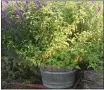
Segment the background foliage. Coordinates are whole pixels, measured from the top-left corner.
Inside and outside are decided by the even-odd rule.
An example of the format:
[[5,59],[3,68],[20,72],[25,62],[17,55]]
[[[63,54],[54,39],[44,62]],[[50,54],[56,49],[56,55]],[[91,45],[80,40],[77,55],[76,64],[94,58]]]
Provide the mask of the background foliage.
[[[84,2],[86,1],[80,2],[71,2],[73,1],[67,2],[55,2],[49,1],[47,2],[38,0],[34,1],[26,1],[25,3],[19,2],[15,4],[9,6],[4,10],[2,10],[2,56],[8,57],[5,60],[6,65],[9,75],[13,78],[19,78],[19,77],[30,80],[32,83],[33,75],[38,77],[39,76],[39,72],[38,66],[41,65],[54,65],[59,67],[63,67],[71,69],[86,69],[91,68],[95,70],[102,70],[102,62],[103,54],[102,56],[103,51],[102,47],[103,47],[102,35],[103,23],[102,19],[103,21],[102,2],[95,1],[97,2]],[[82,67],[79,65],[83,65],[87,67]]]

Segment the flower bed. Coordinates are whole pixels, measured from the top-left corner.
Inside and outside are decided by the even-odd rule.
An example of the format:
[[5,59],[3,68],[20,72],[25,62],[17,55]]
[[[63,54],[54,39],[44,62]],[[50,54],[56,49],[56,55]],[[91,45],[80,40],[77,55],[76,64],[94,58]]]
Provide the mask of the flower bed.
[[[4,9],[3,7],[4,3],[7,4],[11,3],[7,0],[4,0],[2,6],[2,29],[1,27],[2,33],[2,56],[7,57],[4,60],[6,64],[6,68],[8,72],[8,77],[12,78],[10,79],[15,79],[22,78],[26,80],[26,82],[33,83],[37,82],[41,82],[42,80],[41,78],[40,67],[46,67],[51,66],[49,67],[53,69],[51,71],[55,69],[55,71],[60,70],[64,70],[65,73],[68,69],[68,71],[79,70],[88,70],[88,69],[96,71],[102,71],[103,67],[103,59],[102,61],[103,55],[103,42],[102,38],[103,22],[102,2],[100,1],[91,2],[93,1],[86,2],[84,1],[77,2],[71,1],[62,2],[58,1],[57,2],[51,1],[38,0],[19,2],[17,0],[15,4],[11,4]],[[61,79],[59,80],[64,80],[60,77]],[[62,73],[64,72],[59,71]]]

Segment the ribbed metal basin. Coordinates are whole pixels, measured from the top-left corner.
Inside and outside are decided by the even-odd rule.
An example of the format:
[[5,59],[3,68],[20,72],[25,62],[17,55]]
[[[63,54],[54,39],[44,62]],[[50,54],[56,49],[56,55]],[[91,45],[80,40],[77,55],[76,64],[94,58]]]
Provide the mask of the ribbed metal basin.
[[40,70],[42,78],[43,85],[49,88],[67,88],[71,87],[74,83],[75,78],[75,74],[76,70],[61,71],[50,71],[45,69],[45,70],[40,68]]

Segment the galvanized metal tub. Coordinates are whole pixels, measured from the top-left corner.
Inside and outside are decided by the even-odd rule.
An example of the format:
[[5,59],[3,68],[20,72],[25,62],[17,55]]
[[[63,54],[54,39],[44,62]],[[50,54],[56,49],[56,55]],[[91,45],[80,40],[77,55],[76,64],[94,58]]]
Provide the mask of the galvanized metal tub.
[[49,88],[67,88],[71,87],[74,83],[75,78],[75,74],[76,70],[68,70],[62,71],[64,70],[55,71],[53,70],[52,72],[52,70],[40,68],[41,75],[42,79],[43,85]]

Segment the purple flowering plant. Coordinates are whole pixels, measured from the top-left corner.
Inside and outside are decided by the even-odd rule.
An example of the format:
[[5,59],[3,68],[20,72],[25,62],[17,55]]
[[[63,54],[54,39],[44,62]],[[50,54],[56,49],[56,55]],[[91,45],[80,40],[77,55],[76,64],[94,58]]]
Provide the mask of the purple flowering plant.
[[4,2],[8,4],[9,2],[9,0],[3,0]]
[[21,10],[17,10],[16,13],[20,18],[21,20],[25,19],[23,17],[23,11]]

